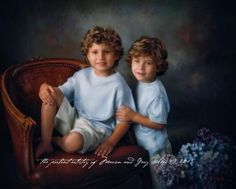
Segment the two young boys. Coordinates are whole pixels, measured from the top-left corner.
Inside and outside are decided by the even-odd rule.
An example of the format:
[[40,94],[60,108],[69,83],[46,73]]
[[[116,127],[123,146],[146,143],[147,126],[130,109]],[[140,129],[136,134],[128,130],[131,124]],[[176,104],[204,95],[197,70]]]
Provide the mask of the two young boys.
[[[101,156],[109,154],[129,128],[129,123],[134,122],[134,129],[137,143],[143,147],[149,152],[151,159],[166,153],[171,153],[171,148],[165,127],[167,120],[169,109],[169,101],[164,87],[158,77],[166,72],[168,65],[166,48],[158,38],[142,37],[135,41],[129,50],[127,62],[131,65],[132,72],[138,82],[134,94],[137,110],[136,111],[134,102],[131,91],[124,79],[115,69],[119,61],[123,54],[123,50],[120,36],[114,30],[107,28],[96,27],[89,30],[82,39],[81,46],[81,51],[87,61],[92,66],[84,69],[77,72],[62,85],[58,87],[54,87],[45,83],[41,85],[39,95],[42,101],[41,116],[41,131],[42,135],[41,142],[36,151],[36,158],[45,153],[49,153],[53,151],[51,141],[55,143],[65,151],[71,153],[83,153],[94,150],[96,155]],[[52,133],[54,126],[63,136],[52,138]],[[73,108],[70,104],[73,103]]]

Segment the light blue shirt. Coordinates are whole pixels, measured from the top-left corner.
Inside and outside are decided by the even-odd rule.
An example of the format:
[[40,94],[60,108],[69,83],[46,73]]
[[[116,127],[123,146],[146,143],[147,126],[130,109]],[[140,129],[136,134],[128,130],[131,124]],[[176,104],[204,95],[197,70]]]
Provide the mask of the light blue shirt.
[[105,130],[108,135],[113,131],[118,122],[115,115],[116,110],[122,105],[125,105],[135,110],[135,106],[133,98],[132,93],[126,82],[122,76],[117,72],[107,77],[101,77],[96,75],[93,68],[89,67],[81,70],[77,72],[71,77],[62,85],[58,87],[68,99],[70,103],[73,103],[77,113],[77,115],[87,119],[93,126]]
[[[138,82],[135,93],[135,99],[137,107],[137,111],[141,114],[148,117],[151,121],[162,124],[167,124],[168,113],[170,109],[168,97],[165,88],[160,80],[156,79],[154,82],[148,83]],[[155,155],[155,154],[163,152],[167,146],[170,146],[166,130],[165,128],[160,130],[152,129],[144,126],[140,124],[137,124],[134,129],[136,137],[138,144],[144,147],[148,151],[151,156]]]

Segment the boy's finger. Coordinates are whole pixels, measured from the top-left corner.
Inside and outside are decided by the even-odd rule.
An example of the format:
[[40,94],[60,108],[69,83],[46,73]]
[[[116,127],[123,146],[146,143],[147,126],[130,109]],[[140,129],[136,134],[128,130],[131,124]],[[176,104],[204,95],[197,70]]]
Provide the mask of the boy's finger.
[[121,112],[117,112],[116,115],[117,116],[121,116]]
[[50,91],[50,92],[54,93],[55,91],[54,87],[50,86],[48,87]]
[[102,150],[101,148],[97,154],[99,156],[103,156],[105,152],[105,149],[102,148]]
[[111,152],[111,148],[104,148],[101,154],[101,156],[106,156]]
[[45,96],[44,99],[46,102],[51,104],[52,102],[53,104],[53,99],[49,96]]
[[95,155],[99,155],[100,149],[101,149],[101,145],[99,145],[95,151]]

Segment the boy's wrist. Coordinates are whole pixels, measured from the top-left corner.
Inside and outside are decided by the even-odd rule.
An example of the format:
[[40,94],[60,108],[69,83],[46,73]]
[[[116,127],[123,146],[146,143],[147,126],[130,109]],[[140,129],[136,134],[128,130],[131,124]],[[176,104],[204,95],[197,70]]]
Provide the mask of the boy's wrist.
[[113,149],[115,146],[114,142],[108,139],[108,140],[105,141],[105,143],[106,143],[112,147]]
[[132,122],[136,122],[138,114],[135,112],[134,111],[131,119]]

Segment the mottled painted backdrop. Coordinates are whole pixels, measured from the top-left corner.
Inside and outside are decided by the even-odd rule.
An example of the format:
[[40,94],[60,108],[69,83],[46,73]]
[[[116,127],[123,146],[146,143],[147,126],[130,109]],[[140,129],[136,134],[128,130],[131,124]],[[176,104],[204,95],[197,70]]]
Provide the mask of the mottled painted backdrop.
[[[234,8],[233,1],[183,0],[174,1],[168,0],[144,1],[130,0],[122,1],[114,0],[110,1],[100,0],[83,1],[69,0],[48,1],[40,0],[28,1],[14,0],[1,3],[0,12],[0,21],[1,57],[0,68],[1,74],[8,66],[26,61],[36,56],[49,57],[81,58],[79,47],[81,38],[89,28],[96,26],[108,26],[114,28],[122,37],[124,48],[126,52],[133,41],[141,35],[157,36],[165,43],[169,53],[170,68],[166,74],[161,78],[167,90],[171,105],[171,112],[169,118],[168,132],[175,151],[179,148],[182,143],[191,140],[198,128],[205,127],[235,137],[234,109],[235,101],[235,39]],[[118,69],[126,78],[130,85],[133,85],[133,80],[129,69],[124,60],[122,60]],[[11,177],[14,173],[8,173]]]
[[[50,1],[42,0],[27,1],[19,0],[1,2],[0,11],[0,33],[1,51],[0,72],[11,65],[24,62],[36,56],[49,57],[81,58],[79,47],[81,38],[88,29],[96,25],[113,27],[121,35],[126,53],[133,40],[142,35],[157,36],[165,43],[169,53],[170,68],[166,74],[161,78],[167,90],[171,105],[171,112],[169,118],[168,132],[175,151],[179,148],[182,143],[191,140],[198,128],[207,127],[235,138],[235,113],[234,109],[235,101],[235,33],[234,6],[233,1],[187,0],[144,1],[130,0],[122,1],[114,0],[110,1],[100,0],[85,1],[67,0]],[[7,168],[9,164],[14,167],[14,161],[12,156],[7,156],[12,153],[10,147],[4,139],[6,129],[1,117],[1,149],[6,151],[2,157],[0,162],[8,160],[3,169],[5,173],[3,178],[12,180],[16,173]],[[129,69],[124,60],[122,60],[118,69],[125,77],[131,86],[133,84],[133,80]]]

